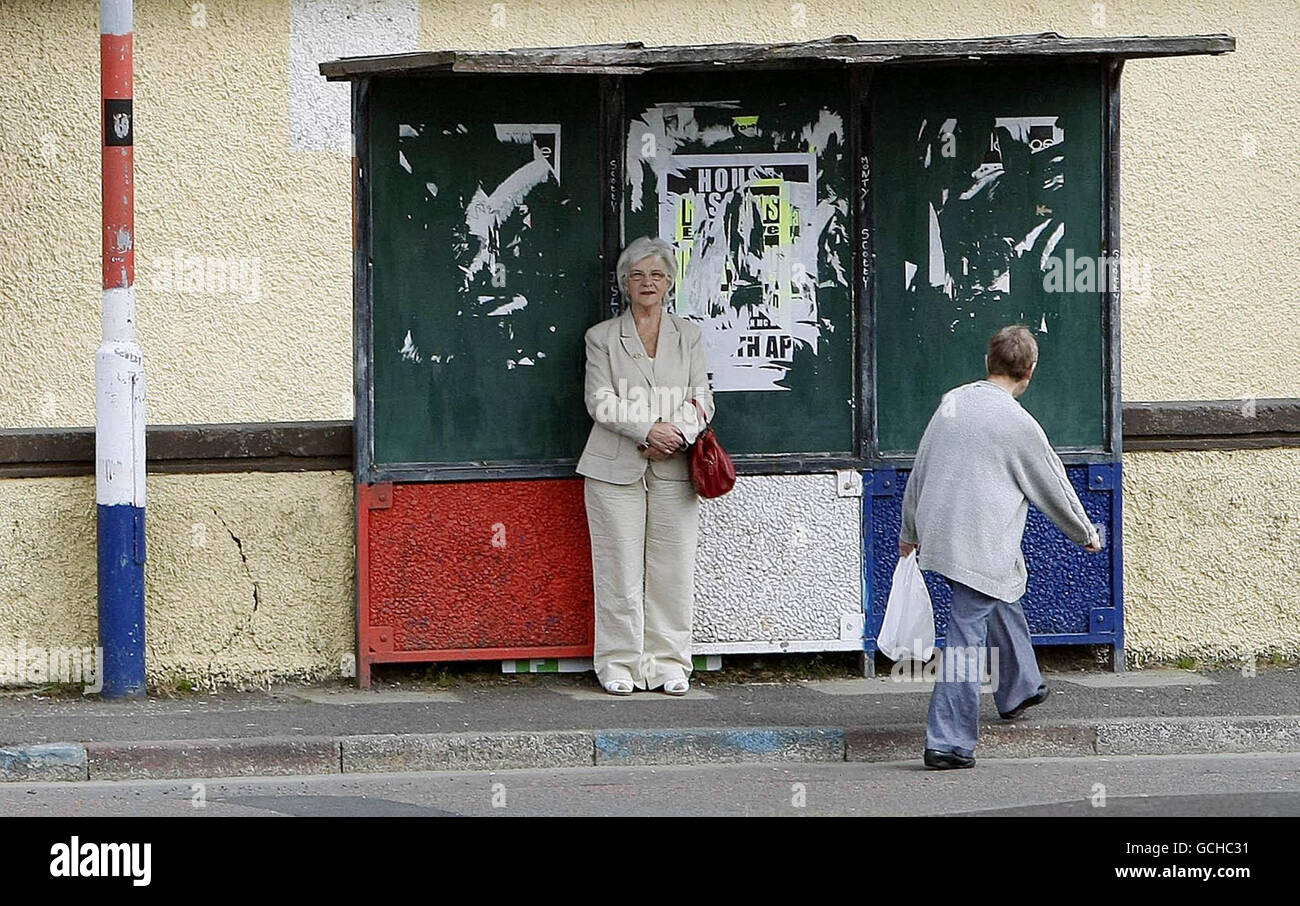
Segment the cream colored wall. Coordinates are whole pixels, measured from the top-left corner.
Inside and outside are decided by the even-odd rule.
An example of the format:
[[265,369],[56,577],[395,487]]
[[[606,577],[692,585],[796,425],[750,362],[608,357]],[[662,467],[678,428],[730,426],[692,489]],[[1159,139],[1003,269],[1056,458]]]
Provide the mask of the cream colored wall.
[[1300,303],[1285,271],[1300,245],[1300,219],[1289,213],[1290,201],[1300,188],[1300,7],[1294,0],[1070,2],[891,0],[887,2],[633,2],[618,5],[602,0],[551,0],[499,4],[505,15],[484,2],[424,2],[422,46],[454,48],[537,46],[641,40],[649,43],[708,43],[724,41],[799,41],[848,32],[863,38],[942,38],[1055,31],[1068,36],[1229,33],[1238,39],[1238,51],[1224,56],[1129,61],[1123,76],[1121,198],[1123,247],[1134,274],[1145,275],[1123,304],[1123,397],[1129,400],[1300,397]]
[[[152,503],[147,524],[146,595],[149,681],[160,685],[186,680],[200,688],[259,685],[281,680],[337,677],[342,660],[354,650],[354,529],[350,472],[149,476]],[[1300,594],[1293,555],[1300,547],[1300,515],[1294,511],[1294,477],[1300,470],[1300,449],[1226,452],[1132,453],[1125,456],[1125,563],[1127,647],[1133,664],[1191,656],[1219,662],[1254,656],[1300,657]],[[0,480],[0,512],[7,514],[0,536],[0,646],[81,647],[95,643],[95,515],[92,480],[86,477]]]
[[[1126,296],[1123,322],[1125,399],[1300,397],[1300,319],[1293,287],[1279,274],[1300,244],[1300,220],[1285,213],[1300,184],[1300,53],[1293,38],[1300,15],[1294,2],[1104,3],[1105,24],[1094,24],[1098,4],[992,0],[973,9],[960,1],[784,3],[580,0],[425,2],[418,41],[424,47],[482,48],[643,40],[649,43],[804,40],[847,31],[862,37],[948,37],[1054,31],[1069,35],[1231,32],[1240,39],[1231,56],[1130,62],[1124,80],[1122,201],[1125,250],[1151,264],[1151,287]],[[190,2],[136,0],[137,247],[140,341],[147,357],[150,423],[221,422],[351,418],[350,162],[345,152],[300,150],[290,135],[291,2],[209,0],[199,28]],[[0,156],[0,180],[11,201],[0,210],[0,427],[93,425],[93,353],[99,338],[99,157],[97,20],[94,2],[6,0],[0,23],[0,52],[18,74],[0,82],[0,129],[11,152]],[[149,476],[150,675],[212,683],[331,673],[353,642],[350,475]],[[1221,454],[1132,454],[1126,457],[1129,646],[1139,657],[1205,653],[1262,651],[1299,652],[1294,566],[1279,556],[1243,588],[1233,556],[1246,540],[1242,526],[1278,533],[1296,549],[1296,521],[1276,509],[1300,465],[1294,450]],[[7,545],[0,581],[0,637],[83,641],[94,638],[94,487],[89,478],[0,481]],[[158,284],[162,265],[177,252],[258,260],[259,299],[170,290]],[[252,611],[252,582],[218,516],[241,538],[263,601]],[[206,525],[207,548],[191,544],[197,523]]]
[[1296,507],[1296,480],[1300,472],[1300,448],[1255,451],[1130,453],[1124,457],[1124,534],[1126,631],[1128,652],[1134,663],[1187,656],[1213,661],[1234,661],[1250,655],[1276,655],[1292,659],[1300,655],[1300,575],[1296,558],[1300,548],[1300,515]]
[[[907,38],[1057,31],[1069,35],[1229,32],[1240,39],[1236,54],[1129,63],[1124,83],[1122,200],[1125,249],[1151,266],[1150,291],[1130,293],[1124,308],[1124,398],[1129,399],[1300,397],[1300,320],[1294,289],[1279,273],[1300,243],[1300,219],[1284,213],[1300,181],[1300,50],[1293,38],[1300,20],[1295,0],[1105,3],[1105,27],[1094,25],[1094,4],[993,1],[972,8],[960,0],[788,3],[579,0],[423,2],[421,46],[475,48],[644,40],[651,43],[804,40],[835,33]],[[209,0],[198,28],[189,3],[136,0],[137,256],[140,335],[150,379],[150,423],[351,418],[350,163],[346,152],[293,150],[288,113],[291,10],[289,0]],[[0,54],[14,62],[19,77],[0,82],[0,129],[13,153],[0,156],[0,180],[12,200],[0,214],[0,304],[14,328],[0,335],[0,426],[48,426],[93,424],[93,351],[99,339],[99,177],[97,20],[92,2],[7,0],[0,24]],[[258,260],[259,299],[166,290],[157,284],[176,252]]]
[[[149,683],[166,685],[185,680],[197,688],[260,685],[279,680],[336,678],[355,646],[353,486],[351,472],[149,475],[150,502],[146,526],[146,663]],[[0,648],[74,648],[96,645],[96,534],[93,478],[0,479],[0,634]]]
[[[351,162],[343,153],[291,151],[287,103],[289,8],[285,3],[206,1],[204,27],[192,27],[191,3],[136,0],[136,255],[139,337],[147,365],[149,423],[188,423],[351,418]],[[0,53],[20,70],[0,87],[0,132],[14,152],[0,156],[0,182],[14,201],[0,212],[0,300],[9,328],[0,333],[0,426],[61,426],[94,424],[93,354],[100,337],[100,159],[97,3],[6,0],[0,20]],[[244,293],[170,292],[156,287],[178,250],[183,255],[258,260],[257,302]]]

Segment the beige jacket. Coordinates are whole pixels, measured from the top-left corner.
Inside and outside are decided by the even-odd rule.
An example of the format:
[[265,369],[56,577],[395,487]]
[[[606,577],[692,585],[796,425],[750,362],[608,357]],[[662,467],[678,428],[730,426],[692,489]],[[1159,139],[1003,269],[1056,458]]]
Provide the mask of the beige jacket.
[[658,478],[689,481],[688,449],[660,461],[648,460],[638,448],[655,422],[661,420],[677,426],[688,443],[693,443],[703,426],[691,400],[696,397],[711,421],[714,413],[713,395],[709,386],[703,339],[699,326],[665,311],[660,323],[655,360],[649,358],[637,332],[630,307],[620,315],[594,325],[586,333],[585,405],[594,423],[576,469],[578,474],[617,484],[629,484],[640,479],[649,463]]

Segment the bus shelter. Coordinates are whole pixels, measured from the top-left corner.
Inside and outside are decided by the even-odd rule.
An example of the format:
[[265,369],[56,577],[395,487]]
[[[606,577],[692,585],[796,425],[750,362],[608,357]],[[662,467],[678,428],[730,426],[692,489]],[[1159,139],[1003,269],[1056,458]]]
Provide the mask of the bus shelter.
[[[358,676],[367,686],[373,663],[500,659],[533,663],[591,656],[593,625],[590,549],[576,460],[591,425],[582,401],[584,330],[620,310],[613,264],[626,239],[653,234],[673,242],[679,261],[674,312],[701,324],[718,408],[715,428],[738,465],[737,490],[703,506],[693,650],[700,656],[745,652],[858,650],[869,673],[895,561],[902,494],[920,435],[946,389],[981,377],[987,337],[1006,323],[1028,323],[1040,343],[1040,365],[1023,403],[1044,427],[1093,521],[1105,529],[1105,555],[1085,555],[1032,509],[1023,542],[1031,581],[1023,603],[1036,644],[1104,644],[1123,669],[1120,340],[1119,122],[1121,72],[1126,59],[1231,52],[1231,36],[1072,38],[1049,34],[939,41],[862,41],[847,35],[798,44],[645,47],[641,43],[485,52],[433,51],[323,62],[326,78],[351,82],[354,159],[354,299]],[[942,639],[948,604],[947,584],[927,576]]]

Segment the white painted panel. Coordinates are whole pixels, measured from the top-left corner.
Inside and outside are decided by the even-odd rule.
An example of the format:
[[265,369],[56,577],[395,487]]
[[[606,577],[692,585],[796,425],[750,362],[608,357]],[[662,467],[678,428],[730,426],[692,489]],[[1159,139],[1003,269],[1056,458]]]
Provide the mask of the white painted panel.
[[741,476],[729,495],[701,502],[700,537],[697,555],[693,648],[696,652],[845,650],[860,644],[841,640],[841,617],[861,614],[861,498],[839,496],[835,473],[807,475]]
[[297,150],[328,150],[346,152],[351,151],[350,82],[328,82],[319,74],[318,63],[338,57],[406,52],[417,49],[419,33],[419,0],[292,0],[289,71],[289,115],[292,146]]
[[135,339],[136,305],[134,286],[103,290],[102,317],[104,340],[97,349],[95,368],[96,391],[96,498],[99,505],[130,505],[143,508],[146,504],[145,462],[146,386],[143,355]]

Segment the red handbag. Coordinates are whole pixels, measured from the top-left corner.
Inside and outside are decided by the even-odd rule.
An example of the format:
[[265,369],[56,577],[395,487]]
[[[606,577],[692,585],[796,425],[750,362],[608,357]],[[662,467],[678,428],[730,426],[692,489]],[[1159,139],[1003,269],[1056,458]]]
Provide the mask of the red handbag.
[[734,487],[736,474],[733,462],[718,440],[698,400],[692,400],[704,425],[690,449],[690,476],[695,489],[702,498],[714,498],[724,495]]

